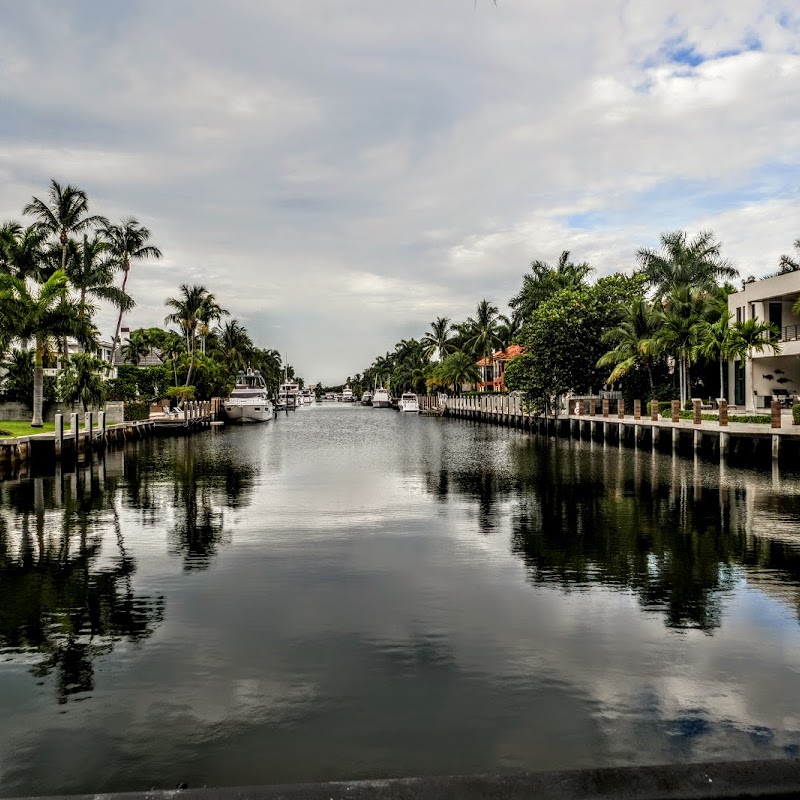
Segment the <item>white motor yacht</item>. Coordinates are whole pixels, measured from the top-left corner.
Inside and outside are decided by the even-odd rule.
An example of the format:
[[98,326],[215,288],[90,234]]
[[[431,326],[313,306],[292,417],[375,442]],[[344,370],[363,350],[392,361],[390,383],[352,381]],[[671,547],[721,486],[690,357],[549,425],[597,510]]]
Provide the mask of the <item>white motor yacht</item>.
[[400,398],[399,407],[399,411],[406,412],[418,413],[420,409],[418,399],[416,393],[404,392]]
[[298,405],[298,396],[300,391],[298,383],[288,383],[280,384],[278,395],[278,402],[280,407],[284,409],[295,410]]
[[235,386],[229,398],[223,401],[222,408],[227,422],[234,423],[267,422],[274,417],[274,407],[268,396],[266,384],[260,372],[249,368],[246,372],[242,371],[238,373]]
[[372,393],[367,390],[362,394],[361,403],[362,406],[372,406],[372,397],[373,399]]
[[342,395],[342,402],[351,403],[354,401],[354,396],[351,388],[348,386],[343,389]]
[[390,408],[391,403],[388,391],[382,386],[376,388],[375,392],[372,398],[372,408]]

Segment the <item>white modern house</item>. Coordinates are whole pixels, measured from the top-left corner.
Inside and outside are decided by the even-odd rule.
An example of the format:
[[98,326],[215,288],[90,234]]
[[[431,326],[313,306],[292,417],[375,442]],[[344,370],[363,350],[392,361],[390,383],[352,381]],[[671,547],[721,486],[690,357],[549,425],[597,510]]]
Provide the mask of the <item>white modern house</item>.
[[790,406],[800,394],[800,318],[792,311],[800,296],[800,272],[790,272],[746,283],[741,290],[728,296],[728,308],[733,317],[731,323],[754,319],[773,323],[779,330],[780,355],[776,355],[768,347],[761,353],[753,353],[752,385],[746,362],[737,359],[729,363],[729,382],[731,401],[750,410],[768,408],[773,399],[780,399],[784,405]]

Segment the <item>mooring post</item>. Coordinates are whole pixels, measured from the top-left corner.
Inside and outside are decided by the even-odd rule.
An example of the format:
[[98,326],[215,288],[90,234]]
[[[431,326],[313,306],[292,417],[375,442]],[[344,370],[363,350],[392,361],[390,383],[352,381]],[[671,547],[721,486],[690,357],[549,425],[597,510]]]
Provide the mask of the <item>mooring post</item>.
[[98,430],[100,437],[101,441],[105,442],[106,436],[106,411],[98,411]]
[[680,423],[680,400],[671,400],[671,419],[672,423]]
[[771,438],[772,440],[772,458],[776,460],[779,458],[780,445],[780,441],[781,437],[777,434],[773,434]]
[[702,434],[700,430],[695,429],[693,432],[693,446],[695,453],[701,449],[702,439]]
[[623,399],[619,399],[617,408],[618,412],[618,418],[623,419],[625,415],[625,403]]
[[641,420],[641,399],[634,399],[634,420]]
[[610,409],[610,403],[609,399],[603,399],[602,404],[602,415],[604,418],[608,418]]
[[62,453],[63,447],[64,424],[63,413],[56,413],[54,418],[55,428],[55,453],[57,458],[60,458]]
[[659,418],[659,401],[656,399],[651,399],[651,421],[656,422]]
[[771,405],[771,429],[781,429],[781,403],[777,400],[772,400]]
[[93,423],[94,415],[92,411],[86,411],[85,414],[85,429],[87,446],[90,448],[92,447],[92,437]]
[[720,399],[719,404],[719,423],[720,427],[724,427],[728,425],[728,403],[726,399]]
[[692,399],[693,413],[693,424],[698,425],[702,424],[701,401],[698,399]]
[[729,449],[729,442],[730,434],[726,432],[721,431],[719,435],[719,451],[721,457],[727,454]]
[[678,450],[679,444],[680,431],[677,427],[672,429],[672,447],[673,453]]
[[589,401],[589,417],[596,417],[596,399],[592,397]]

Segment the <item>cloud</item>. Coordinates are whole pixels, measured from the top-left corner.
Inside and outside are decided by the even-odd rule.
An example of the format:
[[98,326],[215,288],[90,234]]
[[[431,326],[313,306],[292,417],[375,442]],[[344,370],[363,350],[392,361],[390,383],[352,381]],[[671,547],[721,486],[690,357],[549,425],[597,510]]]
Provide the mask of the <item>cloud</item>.
[[[800,98],[795,90],[800,69],[800,16],[794,4],[778,0],[657,4],[497,4],[452,0],[366,7],[361,0],[281,5],[144,2],[125,8],[88,1],[54,9],[33,3],[11,10],[0,34],[0,218],[16,217],[32,193],[43,193],[50,176],[86,187],[95,209],[113,217],[132,212],[148,225],[166,257],[158,266],[141,266],[132,278],[139,305],[127,321],[134,326],[161,322],[163,298],[183,282],[205,282],[263,345],[285,350],[305,377],[336,381],[362,368],[401,337],[421,334],[436,314],[464,318],[484,295],[502,304],[514,293],[531,259],[555,259],[563,248],[591,261],[600,273],[632,266],[637,247],[654,244],[663,229],[713,227],[725,242],[727,255],[754,274],[769,272],[797,236]],[[99,320],[108,329],[113,314]]]

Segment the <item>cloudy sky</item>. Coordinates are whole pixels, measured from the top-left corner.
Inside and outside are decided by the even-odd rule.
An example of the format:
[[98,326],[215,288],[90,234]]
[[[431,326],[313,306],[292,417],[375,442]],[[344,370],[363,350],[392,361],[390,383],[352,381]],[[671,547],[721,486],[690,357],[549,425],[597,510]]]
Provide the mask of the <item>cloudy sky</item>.
[[[660,3],[637,0],[497,0],[276,0],[85,2],[6,4],[0,33],[0,219],[15,218],[32,195],[43,195],[51,177],[86,188],[95,211],[113,218],[132,213],[151,229],[163,261],[136,267],[129,284],[139,305],[127,320],[131,327],[163,323],[163,301],[183,282],[206,284],[262,345],[281,349],[307,380],[341,381],[406,336],[419,336],[437,315],[463,319],[483,296],[504,306],[532,259],[555,260],[563,248],[592,263],[600,274],[633,267],[637,246],[656,244],[661,230],[713,228],[744,275],[770,273],[800,235],[800,6],[793,0],[712,0]],[[113,315],[104,312],[100,325],[110,334]]]

